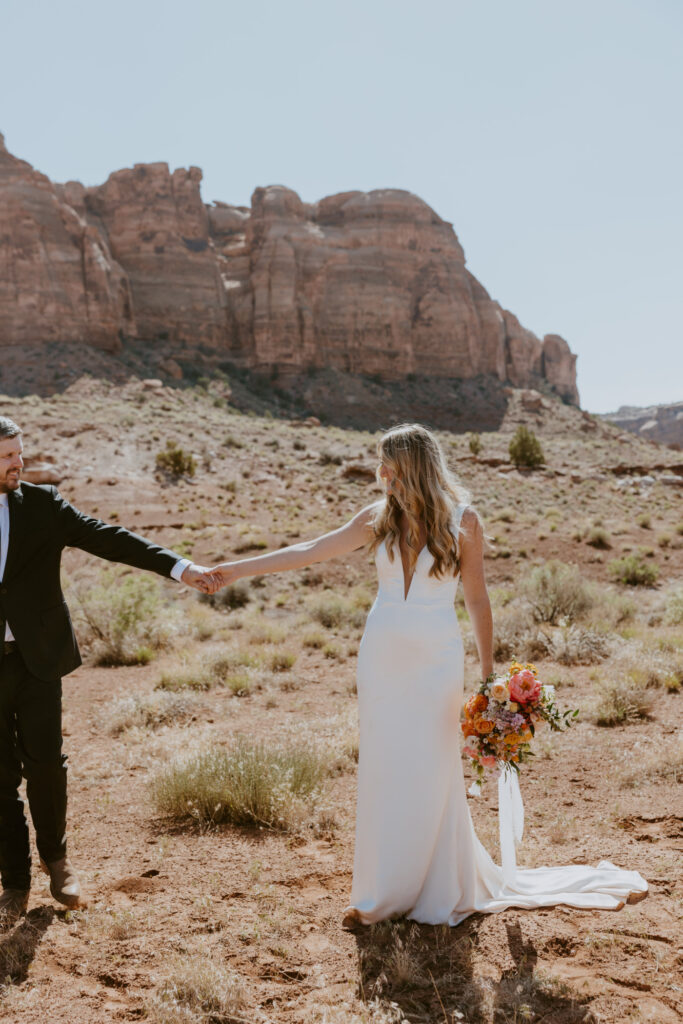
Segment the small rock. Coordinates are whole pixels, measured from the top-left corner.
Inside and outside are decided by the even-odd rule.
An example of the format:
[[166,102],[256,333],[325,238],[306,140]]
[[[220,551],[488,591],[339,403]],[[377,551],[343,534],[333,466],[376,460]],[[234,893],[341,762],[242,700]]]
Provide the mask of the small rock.
[[183,371],[180,365],[172,358],[163,359],[159,364],[159,369],[168,376],[174,379],[179,380],[183,378]]
[[142,381],[143,388],[147,390],[157,390],[163,387],[163,381],[159,379],[155,378],[150,378]]

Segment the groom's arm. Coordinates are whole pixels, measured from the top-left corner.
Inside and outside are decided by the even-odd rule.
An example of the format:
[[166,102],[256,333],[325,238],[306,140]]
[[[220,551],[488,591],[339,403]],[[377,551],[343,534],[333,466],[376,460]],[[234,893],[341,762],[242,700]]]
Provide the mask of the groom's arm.
[[83,514],[63,498],[56,488],[52,488],[62,546],[75,547],[108,560],[155,572],[160,575],[180,580],[184,572],[191,567],[191,563],[170,550],[153,543],[121,526],[106,523],[101,520]]

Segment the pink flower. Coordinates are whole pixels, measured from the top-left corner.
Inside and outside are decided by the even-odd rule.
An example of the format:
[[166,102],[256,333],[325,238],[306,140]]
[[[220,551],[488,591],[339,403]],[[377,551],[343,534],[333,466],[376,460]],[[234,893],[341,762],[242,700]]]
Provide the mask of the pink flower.
[[486,755],[481,757],[481,763],[486,767],[493,767],[496,765],[497,759],[494,755]]
[[472,748],[468,746],[463,747],[463,752],[470,757],[475,758],[478,756],[476,751]]
[[523,704],[531,703],[538,700],[540,696],[542,685],[529,670],[524,670],[513,675],[510,680],[510,695],[513,701]]

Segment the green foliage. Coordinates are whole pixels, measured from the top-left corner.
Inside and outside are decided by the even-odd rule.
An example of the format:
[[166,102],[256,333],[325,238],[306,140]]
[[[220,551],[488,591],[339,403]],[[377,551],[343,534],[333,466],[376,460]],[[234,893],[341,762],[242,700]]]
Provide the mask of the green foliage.
[[475,432],[468,432],[468,444],[470,451],[475,457],[479,455],[482,449],[482,443],[480,435]]
[[171,440],[167,440],[166,449],[157,453],[155,462],[158,469],[175,479],[184,476],[194,476],[196,471],[196,461],[192,454],[186,452],[179,446]]
[[545,463],[545,459],[540,442],[534,432],[521,423],[509,443],[509,453],[511,460],[516,466],[535,467]]
[[629,554],[611,561],[609,565],[609,570],[612,576],[616,581],[628,586],[653,586],[659,574],[659,569],[657,565],[644,562],[642,552]]
[[97,664],[114,666],[119,665],[145,664],[153,657],[155,651],[168,645],[177,627],[176,616],[163,604],[159,581],[146,575],[122,575],[120,570],[106,569],[101,572],[99,584],[86,590],[76,589],[79,611],[87,629],[86,637],[93,645]]

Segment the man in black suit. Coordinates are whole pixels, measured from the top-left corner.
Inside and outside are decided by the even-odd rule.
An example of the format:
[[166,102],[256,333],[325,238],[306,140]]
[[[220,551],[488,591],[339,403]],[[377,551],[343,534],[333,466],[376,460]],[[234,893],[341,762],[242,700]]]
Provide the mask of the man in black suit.
[[56,900],[71,908],[85,904],[77,874],[67,859],[66,845],[67,772],[61,732],[61,678],[82,663],[60,581],[61,552],[67,546],[80,548],[100,557],[172,577],[204,591],[208,590],[203,568],[128,531],[82,514],[60,496],[55,487],[21,483],[22,453],[21,429],[8,418],[0,417],[0,691],[0,931],[9,929],[27,909],[31,878],[31,865],[28,828],[18,791],[23,774],[42,869],[50,875],[50,891]]

